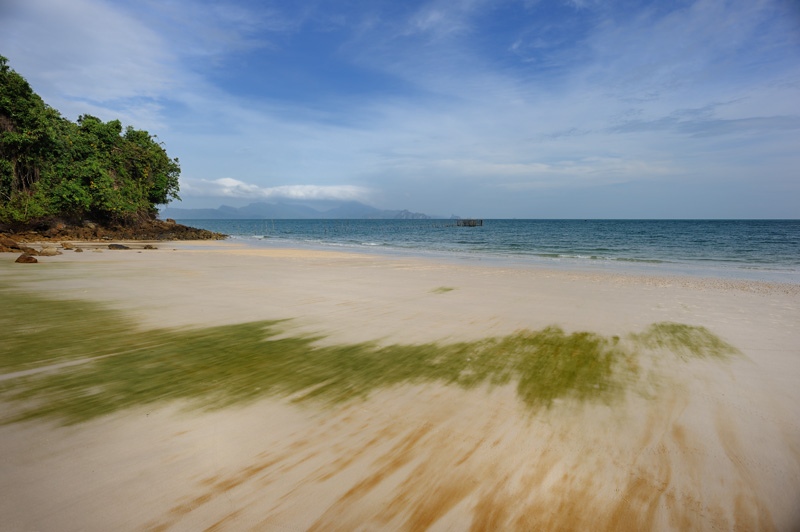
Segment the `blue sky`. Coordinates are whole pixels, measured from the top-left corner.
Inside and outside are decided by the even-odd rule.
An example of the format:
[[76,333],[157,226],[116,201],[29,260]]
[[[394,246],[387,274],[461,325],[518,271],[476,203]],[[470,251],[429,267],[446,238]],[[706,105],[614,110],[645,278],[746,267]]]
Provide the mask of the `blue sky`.
[[293,199],[354,199],[379,207],[447,215],[532,218],[800,218],[800,3],[788,0],[715,0],[655,2],[575,0],[328,1],[4,0],[0,2],[0,52],[46,101],[72,120],[85,113],[157,133],[170,155],[181,158],[181,207],[211,207]]

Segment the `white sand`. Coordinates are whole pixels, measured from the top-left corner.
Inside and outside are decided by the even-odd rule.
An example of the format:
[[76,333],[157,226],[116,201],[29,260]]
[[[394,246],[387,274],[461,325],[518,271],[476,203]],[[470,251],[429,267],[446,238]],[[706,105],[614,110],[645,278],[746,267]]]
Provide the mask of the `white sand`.
[[609,405],[563,403],[532,415],[517,399],[513,387],[488,392],[439,386],[407,387],[376,392],[370,399],[327,410],[293,404],[286,398],[266,399],[254,405],[205,414],[180,410],[180,404],[154,410],[138,409],[64,429],[42,422],[0,426],[0,530],[764,530],[796,530],[800,517],[800,287],[736,281],[643,277],[438,263],[424,260],[296,250],[255,250],[226,245],[159,244],[160,250],[87,252],[43,258],[38,265],[12,264],[16,255],[0,253],[0,279],[55,297],[85,298],[105,302],[136,317],[144,327],[191,326],[290,318],[291,332],[324,332],[328,343],[374,340],[384,343],[471,339],[558,324],[566,330],[625,335],[662,320],[704,326],[745,354],[728,362],[697,360],[686,362],[670,355],[652,363],[651,379],[621,402]]

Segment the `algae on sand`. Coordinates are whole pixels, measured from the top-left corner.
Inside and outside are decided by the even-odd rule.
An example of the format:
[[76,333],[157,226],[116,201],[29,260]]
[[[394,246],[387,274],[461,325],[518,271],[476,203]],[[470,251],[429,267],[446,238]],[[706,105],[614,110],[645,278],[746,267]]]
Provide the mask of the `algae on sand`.
[[455,290],[455,288],[453,287],[441,286],[430,291],[431,293],[440,294],[446,293]]
[[643,333],[630,335],[632,339],[646,348],[653,349],[661,348],[672,352],[684,358],[688,356],[699,358],[724,358],[730,355],[740,354],[739,350],[724,341],[712,333],[707,328],[671,322],[661,322],[650,325]]
[[[440,382],[467,388],[515,383],[519,399],[531,409],[546,408],[559,399],[610,401],[619,396],[638,372],[636,352],[624,347],[617,337],[608,338],[589,332],[567,333],[556,327],[470,342],[379,346],[369,343],[321,347],[314,336],[283,336],[279,322],[256,322],[199,329],[162,329],[143,331],[122,313],[87,301],[54,301],[0,287],[5,304],[0,307],[0,368],[5,374],[22,369],[41,368],[60,362],[91,357],[86,363],[21,377],[0,380],[0,397],[19,406],[3,422],[45,417],[72,424],[131,407],[177,399],[190,400],[199,407],[216,408],[266,397],[299,394],[302,400],[330,404],[367,396],[373,391],[394,385]],[[699,356],[733,349],[704,329],[674,324],[657,324],[634,338],[641,344],[687,351]]]

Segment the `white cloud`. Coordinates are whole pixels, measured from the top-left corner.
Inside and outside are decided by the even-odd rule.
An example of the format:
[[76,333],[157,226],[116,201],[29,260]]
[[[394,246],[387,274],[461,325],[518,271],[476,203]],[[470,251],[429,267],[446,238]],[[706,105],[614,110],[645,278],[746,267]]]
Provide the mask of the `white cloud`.
[[199,179],[199,180],[181,179],[181,189],[187,196],[200,196],[223,197],[254,200],[261,199],[288,199],[301,201],[322,200],[357,201],[368,201],[370,195],[370,190],[362,187],[347,185],[331,185],[327,186],[313,185],[289,185],[273,187],[263,187],[231,178],[222,178],[214,180]]
[[[176,88],[175,74],[177,58],[169,52],[168,42],[159,34],[115,6],[96,0],[5,0],[0,12],[0,32],[3,46],[13,68],[26,75],[38,90],[46,95],[57,94],[67,98],[103,102],[124,98],[145,97],[156,97]],[[38,42],[47,44],[43,46],[30,46]]]
[[[215,65],[258,64],[252,53],[292,53],[297,40],[312,46],[318,35],[304,34],[312,24],[300,20],[305,10],[285,8],[294,15],[259,6],[232,7],[210,0],[200,9],[183,0],[0,0],[0,50],[51,104],[73,119],[86,112],[157,132],[171,155],[180,157],[185,178],[181,180],[183,197],[334,199],[388,198],[385,208],[394,208],[399,193],[409,194],[405,207],[422,210],[412,202],[450,201],[453,182],[468,183],[460,194],[482,196],[487,190],[514,189],[513,200],[540,186],[570,189],[612,183],[682,178],[691,172],[709,183],[720,182],[746,162],[761,175],[785,175],[796,158],[800,84],[796,56],[785,53],[800,41],[774,14],[776,2],[731,2],[698,0],[679,8],[659,6],[624,13],[617,4],[573,0],[575,17],[587,22],[563,32],[561,21],[548,20],[543,3],[533,4],[513,32],[484,34],[496,2],[432,0],[391,20],[378,6],[366,13],[318,4],[318,17],[340,15],[325,37],[352,32],[335,57],[345,65],[342,76],[354,74],[346,66],[398,80],[394,91],[350,95],[333,88],[320,99],[296,97],[268,99],[258,95],[270,85],[253,73],[234,97],[226,88],[237,82],[234,76],[214,86]],[[277,39],[285,48],[270,44],[275,35],[298,32],[297,39]],[[490,35],[491,51],[481,48]],[[246,176],[247,182],[223,176]]]

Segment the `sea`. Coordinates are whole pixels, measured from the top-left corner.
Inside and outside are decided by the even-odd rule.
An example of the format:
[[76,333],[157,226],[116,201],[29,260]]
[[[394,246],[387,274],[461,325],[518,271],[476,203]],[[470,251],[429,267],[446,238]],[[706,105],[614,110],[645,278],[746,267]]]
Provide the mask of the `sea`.
[[486,219],[477,227],[458,226],[455,220],[338,220],[322,219],[306,220],[182,219],[180,223],[230,235],[230,241],[258,247],[296,247],[312,249],[331,249],[374,254],[430,257],[445,261],[476,262],[487,265],[504,265],[665,275],[684,275],[800,284],[800,220],[534,220]]

